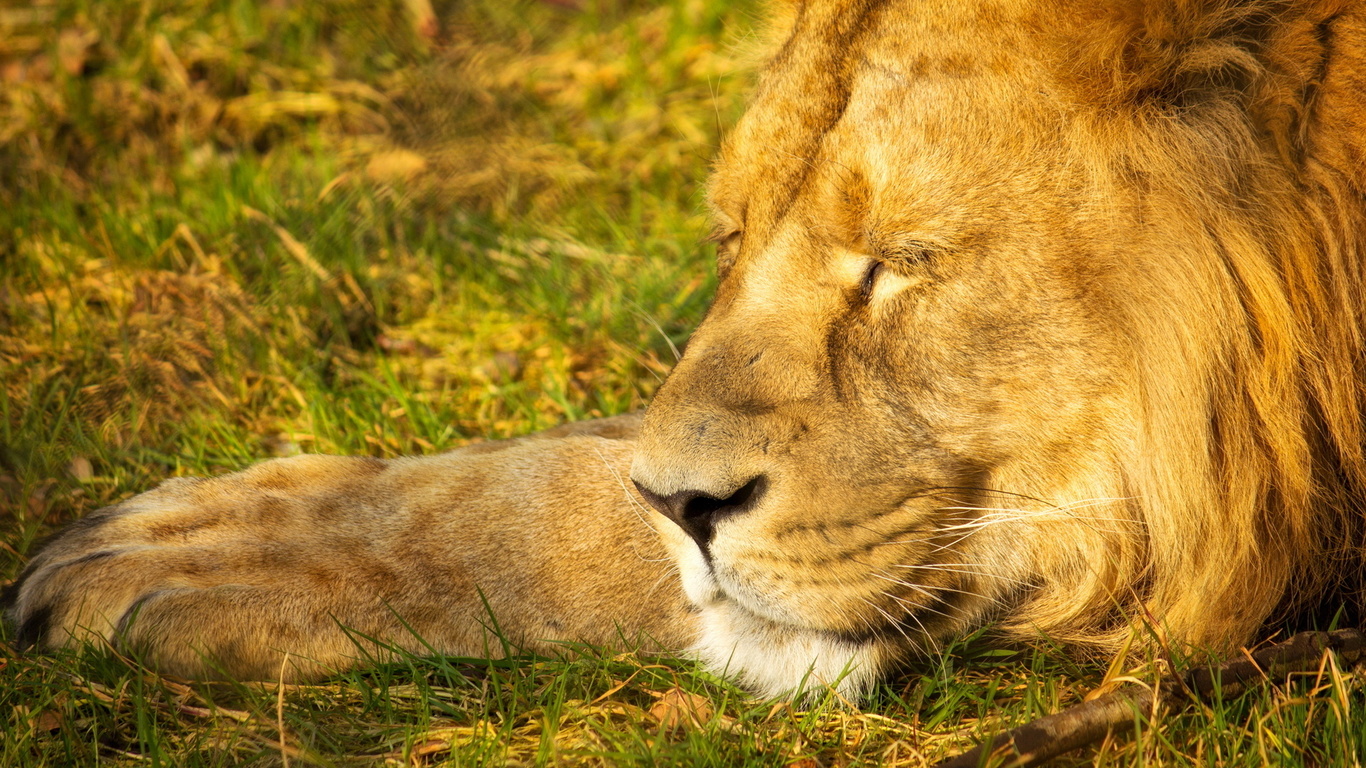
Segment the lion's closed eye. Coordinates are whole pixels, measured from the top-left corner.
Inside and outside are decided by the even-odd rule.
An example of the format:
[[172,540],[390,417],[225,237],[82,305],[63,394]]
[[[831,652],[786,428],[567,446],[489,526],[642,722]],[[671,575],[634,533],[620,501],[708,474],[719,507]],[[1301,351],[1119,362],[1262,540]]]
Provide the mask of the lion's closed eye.
[[879,260],[873,260],[865,272],[859,287],[859,295],[865,303],[871,299],[876,282],[879,276],[884,270],[884,263]]
[[877,247],[862,274],[858,287],[858,296],[861,303],[868,304],[880,296],[885,297],[893,295],[905,288],[922,283],[928,278],[926,264],[930,257],[930,251],[922,246],[916,246]]
[[729,270],[733,264],[742,239],[742,231],[737,228],[729,227],[718,227],[706,240],[714,244],[716,249],[718,275],[724,276]]

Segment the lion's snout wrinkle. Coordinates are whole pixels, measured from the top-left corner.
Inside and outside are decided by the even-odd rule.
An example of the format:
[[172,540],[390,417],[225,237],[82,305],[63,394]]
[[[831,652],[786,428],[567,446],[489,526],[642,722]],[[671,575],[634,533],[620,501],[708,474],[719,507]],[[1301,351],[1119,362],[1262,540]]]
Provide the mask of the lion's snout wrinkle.
[[709,546],[714,533],[715,524],[723,518],[747,512],[757,504],[767,484],[765,476],[758,475],[740,485],[734,492],[720,497],[696,490],[684,490],[665,495],[654,492],[638,481],[633,482],[643,498],[662,514],[676,524],[695,541],[705,556],[709,553]]

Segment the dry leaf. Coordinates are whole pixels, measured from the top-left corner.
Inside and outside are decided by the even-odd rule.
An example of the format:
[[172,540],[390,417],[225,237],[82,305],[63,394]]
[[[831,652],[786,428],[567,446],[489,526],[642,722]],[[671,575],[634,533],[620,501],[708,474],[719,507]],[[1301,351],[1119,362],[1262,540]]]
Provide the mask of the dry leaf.
[[93,478],[93,468],[90,460],[84,457],[75,457],[70,462],[68,466],[68,471],[71,476],[79,481],[87,481]]
[[409,750],[408,755],[411,758],[425,757],[438,754],[452,751],[452,743],[448,740],[428,740],[415,745]]
[[706,698],[675,687],[663,693],[651,708],[649,714],[658,721],[660,730],[671,730],[677,727],[696,728],[705,724],[713,718],[714,712],[709,702]]
[[421,155],[410,150],[396,149],[376,153],[367,162],[365,173],[373,182],[390,183],[408,180],[416,176],[426,169],[428,161]]
[[53,732],[61,729],[65,722],[65,718],[59,711],[53,710],[45,710],[29,719],[35,732]]

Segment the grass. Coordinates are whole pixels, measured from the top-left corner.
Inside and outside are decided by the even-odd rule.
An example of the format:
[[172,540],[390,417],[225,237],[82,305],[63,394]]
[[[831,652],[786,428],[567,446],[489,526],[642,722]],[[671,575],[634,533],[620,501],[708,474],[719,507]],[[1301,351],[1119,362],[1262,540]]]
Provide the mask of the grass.
[[[686,0],[664,4],[411,0],[405,3],[75,0],[0,8],[0,501],[0,579],[15,575],[37,539],[69,521],[174,476],[213,474],[301,451],[391,456],[432,451],[643,406],[704,309],[713,286],[699,187],[721,131],[738,116],[747,82],[744,49],[758,10],[749,2]],[[887,683],[857,708],[831,699],[800,707],[753,699],[684,661],[602,649],[572,649],[562,659],[412,659],[344,674],[320,686],[192,685],[156,677],[109,653],[25,657],[0,649],[0,765],[475,764],[918,766],[969,746],[987,732],[1058,710],[1103,683],[1106,673],[1046,648],[1010,653],[967,642]],[[1328,667],[1288,684],[1161,716],[1072,759],[1104,765],[1350,765],[1366,752],[1361,675]],[[1144,661],[1122,670],[1151,683],[1162,665]]]

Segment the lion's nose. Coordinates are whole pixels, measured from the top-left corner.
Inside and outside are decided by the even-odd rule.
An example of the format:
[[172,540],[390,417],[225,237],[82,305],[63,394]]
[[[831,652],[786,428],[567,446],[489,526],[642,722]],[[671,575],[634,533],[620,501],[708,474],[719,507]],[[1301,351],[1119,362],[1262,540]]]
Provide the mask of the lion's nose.
[[721,498],[699,491],[685,490],[666,495],[658,494],[635,480],[633,482],[643,498],[661,513],[681,527],[698,545],[706,555],[717,522],[727,516],[745,512],[753,507],[763,492],[765,484],[765,476],[759,475],[744,483],[728,496]]

